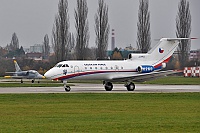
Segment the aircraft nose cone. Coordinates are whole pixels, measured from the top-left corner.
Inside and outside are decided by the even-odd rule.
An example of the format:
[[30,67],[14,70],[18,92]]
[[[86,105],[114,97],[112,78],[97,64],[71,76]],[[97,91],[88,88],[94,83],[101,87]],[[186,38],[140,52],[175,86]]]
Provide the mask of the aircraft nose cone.
[[45,76],[44,76],[40,74],[37,76],[41,79],[45,79]]

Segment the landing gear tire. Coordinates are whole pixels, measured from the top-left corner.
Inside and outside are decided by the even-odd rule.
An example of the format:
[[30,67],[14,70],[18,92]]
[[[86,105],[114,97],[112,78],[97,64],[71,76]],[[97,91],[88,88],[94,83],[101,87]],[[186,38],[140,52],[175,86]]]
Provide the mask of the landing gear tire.
[[127,90],[130,91],[134,91],[135,89],[135,84],[134,83],[130,83],[126,85]]
[[33,83],[34,83],[34,80],[30,81]]
[[106,82],[104,85],[106,91],[112,91],[113,87],[113,84],[110,82]]
[[71,90],[70,86],[65,86],[64,88],[66,92],[69,92]]
[[23,80],[21,78],[21,83],[23,83]]

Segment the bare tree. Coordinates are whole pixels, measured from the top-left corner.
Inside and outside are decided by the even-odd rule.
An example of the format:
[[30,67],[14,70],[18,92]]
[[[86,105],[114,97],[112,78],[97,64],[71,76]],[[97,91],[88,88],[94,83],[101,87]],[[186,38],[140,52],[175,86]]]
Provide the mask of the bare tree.
[[59,41],[60,43],[59,37],[60,39],[59,34],[59,26],[58,19],[55,19],[55,23],[52,30],[52,46],[55,54],[55,58],[56,62],[58,62],[62,59],[60,59],[61,57],[60,50]]
[[[189,0],[187,3],[186,0],[180,0],[180,2],[178,8],[178,13],[176,19],[176,36],[180,38],[186,38],[190,37],[191,29],[191,16],[189,6]],[[180,44],[178,47],[179,56],[179,60],[181,65],[181,68],[183,68],[187,62],[188,60],[188,55],[190,50],[191,42],[188,40],[182,40],[181,39]]]
[[69,38],[69,53],[68,58],[71,59],[75,59],[74,55],[75,43],[75,39],[73,33],[70,33]]
[[44,38],[43,46],[43,50],[45,58],[49,58],[48,57],[50,53],[49,39],[47,33]]
[[70,50],[74,49],[75,45],[75,41],[74,34],[72,33],[70,33],[69,38],[69,48]]
[[76,36],[75,34],[76,42],[76,58],[80,60],[86,59],[86,50],[88,46],[89,40],[89,23],[87,18],[88,12],[87,1],[85,0],[77,0],[77,9],[75,11],[75,20]]
[[69,35],[69,23],[68,6],[68,1],[66,0],[60,0],[58,6],[58,13],[55,18],[55,21],[52,32],[52,42],[57,62],[60,61],[65,60],[69,57],[67,57],[68,53]]
[[145,53],[149,51],[151,46],[151,41],[150,24],[150,12],[148,10],[149,5],[149,1],[147,0],[140,0],[140,3],[138,13],[138,18],[137,29],[138,27],[137,36],[137,44],[138,50],[139,50],[143,53]]
[[11,51],[19,49],[19,41],[17,36],[15,32],[12,34],[12,37],[10,45],[10,49]]
[[98,3],[98,8],[97,12],[95,16],[95,24],[96,40],[97,52],[96,57],[99,59],[105,59],[106,55],[106,51],[108,46],[108,41],[109,29],[110,27],[108,21],[108,7],[105,3],[104,0],[99,0]]

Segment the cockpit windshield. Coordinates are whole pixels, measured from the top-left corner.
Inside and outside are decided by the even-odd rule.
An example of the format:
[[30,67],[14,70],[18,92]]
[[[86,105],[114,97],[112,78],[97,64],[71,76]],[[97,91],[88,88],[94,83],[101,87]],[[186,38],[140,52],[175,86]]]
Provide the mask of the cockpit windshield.
[[53,67],[60,67],[58,68],[63,67],[69,67],[69,65],[67,64],[58,64],[60,63],[57,64]]

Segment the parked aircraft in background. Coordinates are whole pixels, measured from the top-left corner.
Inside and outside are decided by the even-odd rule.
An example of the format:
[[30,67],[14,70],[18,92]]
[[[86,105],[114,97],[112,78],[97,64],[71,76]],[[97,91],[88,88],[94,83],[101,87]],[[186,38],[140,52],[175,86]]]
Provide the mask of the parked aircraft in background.
[[[14,60],[14,63],[16,71],[14,72],[5,72],[8,73],[13,74],[13,76],[5,76],[3,77],[8,78],[21,79],[21,84],[22,82],[23,84],[23,80],[22,79],[32,79],[32,83],[34,83],[35,79],[44,79],[45,77],[37,72],[36,70],[32,70],[22,71],[19,66],[16,60]],[[39,81],[38,82],[39,84]]]
[[162,38],[156,46],[151,49],[148,53],[144,54],[138,54],[132,53],[129,55],[129,59],[121,61],[117,61],[113,60],[114,61],[106,60],[108,61],[103,60],[101,61],[97,60],[87,61],[64,61],[60,62],[44,74],[45,77],[54,80],[59,80],[63,81],[65,90],[70,92],[71,88],[65,84],[68,82],[66,81],[71,79],[76,80],[102,80],[106,91],[110,91],[114,88],[112,82],[120,81],[121,82],[125,82],[125,86],[128,91],[134,91],[135,87],[134,81],[141,81],[139,82],[150,80],[170,74],[181,72],[181,71],[168,70],[166,71],[158,71],[166,67],[166,64],[169,60],[173,53],[176,49],[178,45],[180,40],[188,40],[193,38]]

